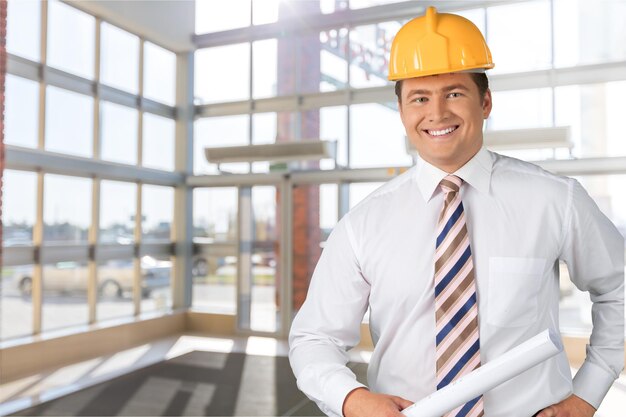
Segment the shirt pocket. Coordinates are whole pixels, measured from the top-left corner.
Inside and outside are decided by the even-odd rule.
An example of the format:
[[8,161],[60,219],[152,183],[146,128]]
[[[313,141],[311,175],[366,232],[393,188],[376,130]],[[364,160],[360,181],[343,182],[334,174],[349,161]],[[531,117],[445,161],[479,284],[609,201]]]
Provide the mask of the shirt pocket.
[[496,257],[490,257],[489,262],[489,279],[486,321],[490,324],[501,327],[515,327],[528,325],[537,319],[539,307],[539,293],[544,269],[546,262],[546,258]]

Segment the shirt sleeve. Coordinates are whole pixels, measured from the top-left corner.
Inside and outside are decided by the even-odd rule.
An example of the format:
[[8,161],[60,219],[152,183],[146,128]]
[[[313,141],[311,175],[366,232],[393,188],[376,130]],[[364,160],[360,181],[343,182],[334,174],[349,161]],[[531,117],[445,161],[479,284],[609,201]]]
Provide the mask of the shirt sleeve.
[[332,416],[341,416],[344,399],[349,392],[364,385],[358,382],[355,375],[346,365],[348,361],[347,351],[360,341],[360,326],[368,304],[370,285],[363,277],[353,245],[354,239],[348,224],[348,216],[344,216],[328,238],[312,278],[305,302],[294,319],[289,336],[289,359],[296,378],[298,387],[326,414]]
[[568,211],[565,226],[564,239],[561,257],[567,264],[572,282],[581,290],[589,292],[592,303],[592,317],[593,327],[585,361],[574,378],[573,385],[574,394],[585,400],[597,409],[611,386],[624,367],[624,239],[612,223],[600,210],[581,185],[576,180],[571,180],[570,187]]

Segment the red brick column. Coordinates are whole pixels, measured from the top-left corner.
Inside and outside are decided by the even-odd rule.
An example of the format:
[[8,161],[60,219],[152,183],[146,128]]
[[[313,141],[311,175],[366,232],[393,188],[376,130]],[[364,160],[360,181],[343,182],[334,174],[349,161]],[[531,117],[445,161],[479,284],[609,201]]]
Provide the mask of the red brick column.
[[[293,189],[293,226],[292,230],[293,250],[293,288],[292,301],[294,310],[298,310],[305,299],[311,276],[321,253],[320,245],[319,212],[319,185],[301,185]],[[320,76],[320,42],[318,32],[297,37],[293,36],[278,39],[278,64],[277,87],[278,96],[319,91]],[[277,142],[286,141],[316,139],[320,139],[319,110],[307,110],[299,114],[289,112],[279,113],[277,119]],[[311,13],[320,13],[319,2],[310,1],[304,2],[281,2],[280,18],[301,18]],[[277,191],[277,233],[281,231],[280,216],[280,193]],[[309,169],[319,168],[319,162],[308,162],[305,166]],[[281,277],[277,275],[277,284]]]
[[3,174],[5,162],[4,149],[4,117],[5,95],[5,80],[7,56],[6,49],[7,0],[0,0],[0,270],[1,272],[3,254],[1,242],[2,242],[2,233],[3,227],[1,219],[2,217],[2,204],[3,196],[2,192],[3,186]]

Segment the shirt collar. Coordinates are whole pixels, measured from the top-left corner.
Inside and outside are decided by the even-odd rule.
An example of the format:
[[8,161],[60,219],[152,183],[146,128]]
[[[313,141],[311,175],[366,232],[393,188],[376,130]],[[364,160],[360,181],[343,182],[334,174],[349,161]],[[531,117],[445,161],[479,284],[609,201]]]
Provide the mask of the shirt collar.
[[[492,172],[493,162],[490,152],[483,146],[466,164],[453,173],[471,186],[484,193],[489,193],[491,173]],[[438,186],[441,180],[449,174],[429,163],[421,158],[418,158],[415,171],[414,176],[424,200],[429,201],[432,197]]]

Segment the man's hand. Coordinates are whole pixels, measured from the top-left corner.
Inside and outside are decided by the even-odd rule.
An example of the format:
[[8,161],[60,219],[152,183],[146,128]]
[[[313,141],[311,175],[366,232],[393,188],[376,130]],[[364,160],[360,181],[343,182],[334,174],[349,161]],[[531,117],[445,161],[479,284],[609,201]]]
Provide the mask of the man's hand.
[[596,411],[595,408],[585,401],[574,395],[571,396],[560,402],[544,409],[535,416],[538,417],[592,417]]
[[346,417],[366,417],[370,416],[381,417],[393,417],[404,416],[399,412],[408,407],[414,403],[400,397],[382,394],[372,393],[368,390],[364,388],[357,388],[349,393],[344,401],[343,408],[343,415]]

